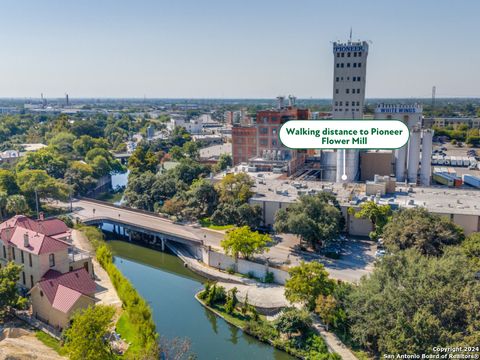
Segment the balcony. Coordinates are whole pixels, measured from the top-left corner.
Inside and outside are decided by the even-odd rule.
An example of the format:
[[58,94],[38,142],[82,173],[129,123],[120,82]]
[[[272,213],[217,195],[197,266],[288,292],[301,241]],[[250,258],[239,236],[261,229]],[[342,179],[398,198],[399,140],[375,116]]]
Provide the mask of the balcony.
[[91,258],[91,255],[87,252],[79,249],[75,247],[69,247],[68,252],[69,262],[71,263],[83,260],[87,260]]

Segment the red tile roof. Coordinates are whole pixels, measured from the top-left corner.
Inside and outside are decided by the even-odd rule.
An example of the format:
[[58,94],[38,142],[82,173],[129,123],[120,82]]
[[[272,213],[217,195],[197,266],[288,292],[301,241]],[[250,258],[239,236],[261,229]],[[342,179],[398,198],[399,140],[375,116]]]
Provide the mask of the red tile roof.
[[[69,244],[61,240],[52,237],[52,233],[56,225],[57,221],[62,223],[63,227],[58,227],[57,230],[64,231],[64,227],[68,230],[68,227],[61,221],[55,218],[55,222],[48,221],[48,226],[44,226],[45,221],[39,223],[36,221],[20,215],[18,215],[0,224],[0,239],[6,244],[11,243],[21,250],[36,254],[50,253],[65,250],[69,247]],[[28,234],[28,246],[25,246],[24,236]],[[42,231],[47,230],[46,233]]]
[[0,229],[17,226],[37,232],[41,233],[48,236],[51,236],[69,232],[69,229],[64,222],[56,218],[44,220],[34,220],[27,217],[23,215],[16,215],[0,225]]
[[96,284],[85,269],[81,268],[64,274],[54,270],[49,270],[38,284],[40,288],[54,308],[55,308],[66,313],[69,310],[82,294],[88,296],[93,296],[96,289]]

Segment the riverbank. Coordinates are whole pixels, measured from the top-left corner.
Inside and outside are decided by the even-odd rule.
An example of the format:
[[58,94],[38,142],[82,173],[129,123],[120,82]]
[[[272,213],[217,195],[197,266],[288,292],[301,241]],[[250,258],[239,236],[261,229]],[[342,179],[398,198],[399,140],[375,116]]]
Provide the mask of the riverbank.
[[[84,236],[77,236],[78,243],[82,238],[87,240],[91,249],[95,250],[95,255],[99,265],[97,271],[103,270],[107,276],[104,278],[107,289],[107,293],[111,294],[104,297],[106,299],[120,302],[120,306],[116,323],[116,331],[129,345],[127,350],[124,355],[130,358],[154,358],[158,356],[158,345],[157,341],[158,335],[156,332],[155,325],[152,319],[152,313],[149,305],[138,293],[131,283],[117,268],[113,262],[113,256],[109,248],[105,243],[103,239],[103,233],[98,228],[85,226],[80,226],[76,230]],[[84,242],[83,246],[88,247]]]
[[[227,322],[253,337],[293,356],[300,359],[313,358],[320,356],[326,360],[338,360],[342,358],[336,353],[329,353],[329,348],[319,335],[315,334],[313,329],[304,335],[300,341],[295,341],[299,339],[286,338],[281,334],[276,331],[271,322],[264,317],[257,315],[255,312],[251,313],[247,310],[240,311],[235,307],[231,313],[225,312],[225,305],[214,304],[210,306],[201,298],[201,294],[206,290],[203,290],[195,294],[195,299],[204,307]],[[304,348],[295,347],[301,342]],[[241,305],[248,310],[248,304]]]

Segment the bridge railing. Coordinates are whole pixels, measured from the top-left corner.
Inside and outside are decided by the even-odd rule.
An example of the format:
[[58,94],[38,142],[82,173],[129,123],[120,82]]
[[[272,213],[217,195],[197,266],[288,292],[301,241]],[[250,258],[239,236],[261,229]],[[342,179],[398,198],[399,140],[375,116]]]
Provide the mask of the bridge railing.
[[89,202],[116,208],[123,209],[129,211],[147,215],[152,216],[154,216],[167,221],[171,222],[173,221],[169,220],[167,216],[153,212],[145,210],[133,208],[127,206],[114,204],[109,202],[96,199],[87,197],[80,197],[80,196],[76,199],[87,201]]

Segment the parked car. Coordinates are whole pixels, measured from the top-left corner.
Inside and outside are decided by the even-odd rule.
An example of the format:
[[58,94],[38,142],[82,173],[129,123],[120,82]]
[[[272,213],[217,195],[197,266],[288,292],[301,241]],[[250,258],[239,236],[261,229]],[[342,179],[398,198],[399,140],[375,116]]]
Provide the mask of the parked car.
[[376,250],[375,255],[377,258],[382,257],[386,255],[386,251],[383,249],[377,249],[377,252]]

